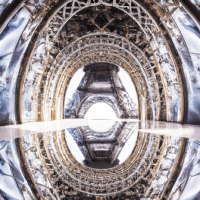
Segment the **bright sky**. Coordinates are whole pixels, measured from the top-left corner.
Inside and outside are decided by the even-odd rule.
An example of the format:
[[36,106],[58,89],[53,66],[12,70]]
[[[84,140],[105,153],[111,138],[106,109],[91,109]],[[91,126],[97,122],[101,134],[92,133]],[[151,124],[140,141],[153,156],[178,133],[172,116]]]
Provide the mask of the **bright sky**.
[[137,93],[135,87],[134,83],[133,82],[127,72],[122,68],[121,67],[118,73],[119,76],[121,80],[123,85],[130,96],[133,102],[137,104],[138,105]]
[[185,41],[190,52],[195,53],[200,53],[200,35],[198,30],[196,30],[196,26],[192,20],[191,20],[185,15],[179,10],[181,9],[177,9],[173,14],[173,17],[179,28],[182,34],[183,34],[184,40]]
[[87,113],[86,113],[84,118],[87,119],[115,119],[117,118],[115,112],[112,107],[105,103],[97,103],[93,105],[88,109]]
[[138,134],[138,132],[137,131],[133,131],[132,135],[130,137],[126,143],[125,144],[121,152],[118,157],[118,158],[120,162],[120,164],[122,163],[129,157],[133,150],[135,146],[137,140]]
[[83,73],[83,67],[78,70],[77,71],[72,78],[69,85],[67,89],[66,98],[65,98],[66,100],[72,98],[73,95],[75,91],[79,85],[85,73],[84,71]]
[[71,135],[66,129],[65,131],[65,135],[68,146],[72,154],[76,159],[79,163],[83,164],[83,162],[85,159],[84,155],[82,153],[77,144]]
[[115,120],[108,120],[102,121],[103,118],[104,119],[117,119],[115,112],[112,107],[105,103],[97,103],[93,105],[88,109],[88,110],[84,118],[87,119],[101,119],[101,120],[90,120],[88,123],[90,128],[95,131],[100,132],[105,132],[110,130],[114,124],[115,122]]

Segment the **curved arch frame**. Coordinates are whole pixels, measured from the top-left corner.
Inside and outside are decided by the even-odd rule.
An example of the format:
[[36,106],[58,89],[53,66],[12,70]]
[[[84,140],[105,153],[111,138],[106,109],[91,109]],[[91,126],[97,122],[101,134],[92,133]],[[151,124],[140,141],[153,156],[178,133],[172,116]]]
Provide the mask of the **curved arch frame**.
[[[178,72],[180,84],[182,88],[181,89],[182,102],[182,120],[184,123],[187,113],[187,88],[185,88],[185,80],[183,71],[180,59],[169,34],[165,27],[161,23],[159,18],[156,13],[152,10],[149,11],[152,15],[154,20],[156,19],[156,21],[163,34],[170,51],[175,64]],[[30,56],[32,52],[32,47],[36,45],[36,43],[39,39],[39,35],[37,31],[34,34],[32,43],[29,46],[25,54],[26,55],[23,60],[22,63],[23,64],[21,68],[20,67],[20,71],[17,82],[16,97],[16,119],[17,123],[21,123],[21,118],[20,114],[21,110],[21,94],[23,82],[25,75],[26,70],[28,65],[28,61],[30,60]],[[146,9],[149,4],[148,3],[144,1],[140,1],[139,3],[143,5]],[[43,24],[36,30],[40,30],[39,31],[40,34],[45,25]],[[45,22],[45,20],[42,21]]]
[[[28,61],[31,59],[26,56],[25,57],[22,62],[22,66],[24,66],[20,68],[20,76],[18,76],[16,94],[16,119],[18,123],[21,123],[21,113],[20,115],[21,109],[21,97],[20,92],[22,88],[23,82],[25,75],[26,70],[28,65]],[[44,23],[41,23],[42,26],[37,27],[37,29],[33,38],[36,38],[33,40],[33,44],[36,44],[36,40],[37,42],[39,39],[39,33],[41,34],[45,26]],[[188,91],[182,88],[182,92],[181,91],[182,98],[182,102],[184,102],[182,106],[182,114],[182,118],[183,120],[185,115],[184,113],[186,112],[183,111],[186,106],[183,106],[184,105],[186,105],[187,101],[183,100],[188,96],[183,94]],[[178,54],[175,49],[176,48],[173,48],[173,52],[175,52],[174,54],[170,54],[172,55],[177,67],[177,63],[180,64],[181,64],[179,60]],[[171,40],[167,31],[165,31],[164,37],[167,44],[172,43]],[[184,77],[183,71],[182,70],[179,74],[179,68],[178,70],[179,80],[181,83],[185,80]],[[162,24],[162,28],[161,25],[162,23],[160,22],[158,27],[160,28],[162,32],[166,29],[165,28]],[[158,15],[157,18],[155,13],[152,13],[155,15],[152,15],[155,22],[156,21],[158,25]],[[145,8],[148,6],[143,2],[137,2]],[[59,6],[55,8],[54,9],[54,13],[61,7]],[[31,55],[31,52],[27,50],[25,54]],[[48,22],[53,16],[54,15],[49,15]],[[34,46],[33,45],[29,45],[28,49],[29,49]],[[180,84],[181,86],[182,87],[186,84]],[[64,5],[63,1],[62,3],[62,7]],[[172,47],[168,45],[169,49]],[[45,18],[43,19],[46,19],[42,21],[44,21],[47,19]],[[142,5],[145,4],[146,6]],[[167,35],[167,39],[166,37]]]
[[[113,100],[112,98],[106,97],[101,97],[95,96],[93,97],[87,97],[84,99],[83,100],[77,110],[77,114],[76,114],[78,118],[84,118],[85,115],[90,108],[97,103],[104,103],[108,105],[114,110],[117,117],[118,118],[122,117],[120,115],[120,111],[116,105],[116,104]],[[88,106],[84,107],[84,104]]]

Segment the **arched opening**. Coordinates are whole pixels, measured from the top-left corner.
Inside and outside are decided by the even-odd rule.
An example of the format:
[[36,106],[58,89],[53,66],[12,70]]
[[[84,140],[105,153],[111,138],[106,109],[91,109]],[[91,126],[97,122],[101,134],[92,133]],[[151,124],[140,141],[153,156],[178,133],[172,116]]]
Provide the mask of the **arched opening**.
[[112,107],[105,103],[97,103],[93,105],[88,109],[88,111],[86,113],[84,118],[87,119],[101,119],[99,120],[108,119],[117,119],[115,112]]
[[[95,131],[100,132],[105,132],[110,130],[114,124],[117,117],[115,112],[112,107],[105,103],[96,103],[90,107],[86,113],[84,118],[86,119],[90,119],[88,123],[90,128]],[[100,120],[102,121],[99,121]]]
[[[94,104],[98,103],[103,103],[105,102],[112,107],[115,113],[118,118],[138,118],[138,96],[135,85],[133,81],[127,71],[121,67],[115,65],[110,63],[104,62],[98,62],[100,63],[95,63],[82,67],[75,72],[68,84],[64,100],[64,118],[85,118],[85,116],[90,117],[87,119],[108,119],[108,115],[103,118],[98,115],[102,114],[100,107],[99,108],[99,112],[94,113],[92,117],[87,114],[86,113],[90,107]],[[113,115],[110,119],[117,118]],[[97,104],[102,105],[104,104]],[[117,69],[117,71],[114,70]]]

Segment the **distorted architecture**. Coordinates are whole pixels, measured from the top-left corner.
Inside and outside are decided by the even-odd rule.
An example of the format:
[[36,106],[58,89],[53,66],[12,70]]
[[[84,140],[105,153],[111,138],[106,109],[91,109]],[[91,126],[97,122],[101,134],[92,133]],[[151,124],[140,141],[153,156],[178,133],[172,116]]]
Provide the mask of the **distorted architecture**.
[[[200,200],[200,139],[191,139],[192,135],[200,133],[194,132],[189,135],[189,126],[199,131],[200,123],[200,0],[0,0],[0,125],[11,127],[15,125],[37,122],[42,122],[66,119],[66,123],[71,123],[80,119],[85,119],[88,125],[79,125],[64,129],[45,131],[27,135],[23,133],[23,137],[13,138],[6,140],[1,139],[4,132],[0,129],[0,196],[0,200],[136,200]],[[86,116],[95,105],[107,106],[104,111],[102,106],[95,113],[95,117],[91,119]],[[188,137],[177,136],[182,126]],[[155,134],[150,131],[155,129],[163,131]],[[102,113],[106,115],[102,118],[97,114]],[[110,110],[115,114],[109,117]],[[12,128],[8,131],[12,136]],[[172,128],[174,132],[170,135]],[[23,131],[17,129],[18,133]]]
[[[109,104],[117,114],[117,118],[138,118],[138,106],[134,103],[124,87],[118,75],[119,67],[106,63],[102,62],[98,62],[85,66],[84,70],[86,73],[82,79],[77,89],[74,93],[73,101],[70,101],[68,105],[65,106],[69,109],[65,112],[65,118],[75,117],[80,118],[84,118],[87,111],[92,105],[96,103],[103,102]],[[73,105],[77,106],[72,106],[72,102],[77,102]]]

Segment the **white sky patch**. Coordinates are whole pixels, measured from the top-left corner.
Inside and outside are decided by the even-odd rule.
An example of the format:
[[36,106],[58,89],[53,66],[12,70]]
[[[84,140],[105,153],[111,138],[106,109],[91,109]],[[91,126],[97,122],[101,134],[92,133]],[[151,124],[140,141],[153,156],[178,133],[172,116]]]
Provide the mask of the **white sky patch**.
[[118,158],[120,162],[120,164],[122,163],[129,157],[133,150],[135,146],[137,140],[138,134],[138,132],[137,131],[133,131],[132,134],[128,140],[125,144],[119,156],[118,157]]
[[78,70],[77,71],[72,78],[68,87],[67,90],[66,100],[72,98],[73,95],[75,91],[79,85],[85,73],[83,70],[83,67]]
[[67,143],[68,146],[72,154],[76,159],[79,163],[83,164],[83,162],[85,159],[84,155],[82,153],[77,144],[71,135],[66,129],[65,131],[65,135]]
[[[93,105],[88,109],[88,110],[84,118],[87,119],[101,119],[99,120],[89,120],[88,123],[90,128],[95,131],[100,132],[105,132],[110,130],[114,124],[115,123],[115,119],[117,119],[115,112],[112,107],[105,103],[97,103]],[[110,119],[108,120],[103,120],[102,122],[102,119]],[[109,120],[112,119],[114,120]]]
[[133,82],[128,74],[124,69],[120,68],[119,72],[118,74],[121,80],[124,87],[129,95],[135,104],[136,103],[138,105],[137,93]]
[[86,113],[84,118],[87,119],[117,119],[115,112],[112,107],[105,103],[97,103],[93,105],[88,109],[87,113]]

